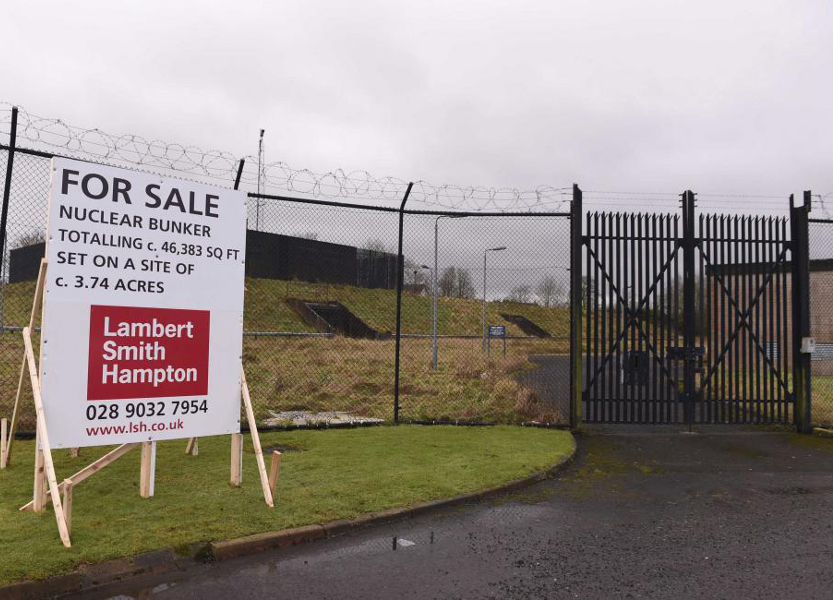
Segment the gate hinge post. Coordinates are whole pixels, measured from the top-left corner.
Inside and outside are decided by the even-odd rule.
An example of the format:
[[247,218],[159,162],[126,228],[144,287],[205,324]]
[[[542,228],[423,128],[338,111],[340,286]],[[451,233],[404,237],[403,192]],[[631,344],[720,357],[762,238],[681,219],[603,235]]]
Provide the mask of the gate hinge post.
[[790,225],[792,237],[792,308],[793,314],[792,329],[793,339],[792,348],[794,400],[794,417],[797,430],[803,433],[812,433],[811,396],[812,381],[811,376],[811,355],[801,352],[802,338],[810,336],[810,296],[809,273],[809,233],[808,208],[811,203],[812,196],[810,191],[804,191],[804,205],[794,206],[794,196],[790,196]]
[[682,195],[683,229],[683,339],[684,348],[683,382],[685,414],[687,423],[690,427],[693,420],[693,408],[691,400],[693,396],[694,384],[694,364],[695,350],[694,346],[695,330],[695,269],[694,262],[695,240],[695,194],[690,190],[686,190]]
[[570,233],[570,408],[569,422],[572,429],[577,429],[581,428],[583,399],[582,390],[583,371],[582,358],[582,278],[582,250],[586,236],[582,236],[582,192],[578,185],[574,183],[571,210]]

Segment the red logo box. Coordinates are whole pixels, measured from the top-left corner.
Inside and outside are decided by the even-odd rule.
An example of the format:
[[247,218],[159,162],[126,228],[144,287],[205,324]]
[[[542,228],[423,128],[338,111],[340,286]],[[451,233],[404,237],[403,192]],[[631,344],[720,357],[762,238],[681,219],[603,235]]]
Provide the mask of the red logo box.
[[210,311],[154,308],[92,305],[90,315],[90,327],[87,396],[88,400],[105,400],[205,395],[208,391],[208,371],[210,320]]

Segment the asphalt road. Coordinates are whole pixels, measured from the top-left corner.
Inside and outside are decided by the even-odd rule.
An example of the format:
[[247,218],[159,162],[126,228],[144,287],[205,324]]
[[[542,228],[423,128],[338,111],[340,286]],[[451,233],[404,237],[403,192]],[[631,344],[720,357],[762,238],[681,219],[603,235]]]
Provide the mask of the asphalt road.
[[338,538],[221,563],[198,566],[180,574],[135,579],[83,597],[224,598],[696,598],[833,598],[833,440],[715,426],[698,434],[681,434],[677,429],[622,427],[592,430],[580,439],[580,452],[568,473],[512,497],[371,529]]

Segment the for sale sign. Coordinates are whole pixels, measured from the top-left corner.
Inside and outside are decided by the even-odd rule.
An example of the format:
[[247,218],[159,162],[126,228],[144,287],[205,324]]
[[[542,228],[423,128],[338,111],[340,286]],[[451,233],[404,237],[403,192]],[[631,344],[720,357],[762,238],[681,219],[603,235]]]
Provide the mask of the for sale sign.
[[43,402],[52,447],[76,447],[223,434],[239,432],[246,207],[245,193],[203,184],[66,159],[53,159],[47,246],[47,272],[41,369]]

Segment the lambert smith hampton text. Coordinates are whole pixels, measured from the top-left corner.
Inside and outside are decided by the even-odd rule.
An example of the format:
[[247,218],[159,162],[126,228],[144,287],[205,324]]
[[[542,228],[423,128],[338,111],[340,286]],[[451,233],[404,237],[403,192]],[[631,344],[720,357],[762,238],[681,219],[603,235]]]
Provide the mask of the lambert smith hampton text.
[[[167,382],[197,382],[198,372],[194,367],[176,368],[169,365],[165,368],[122,368],[118,362],[102,365],[102,384],[122,384],[151,383],[155,387]],[[149,322],[119,322],[115,329],[111,329],[110,317],[104,317],[104,328],[103,333],[105,338],[180,338],[185,337],[193,339],[193,323],[189,321],[183,324],[161,324],[155,318]],[[166,347],[155,340],[134,345],[121,345],[115,340],[109,339],[103,343],[103,357],[105,361],[164,361],[166,356]]]

